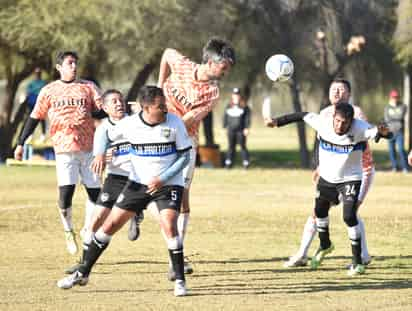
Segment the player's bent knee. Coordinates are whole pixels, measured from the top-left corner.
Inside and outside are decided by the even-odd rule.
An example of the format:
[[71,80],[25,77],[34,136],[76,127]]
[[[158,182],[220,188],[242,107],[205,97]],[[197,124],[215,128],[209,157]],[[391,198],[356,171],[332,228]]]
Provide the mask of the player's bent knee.
[[343,219],[346,225],[350,227],[352,227],[358,225],[358,220],[355,209],[347,206],[344,206],[343,217]]
[[328,217],[329,207],[330,209],[330,204],[327,200],[320,198],[316,198],[315,203],[315,207],[314,212],[316,217],[319,218],[323,218]]
[[87,188],[86,186],[86,190],[88,195],[89,200],[93,203],[96,203],[101,189],[99,188]]

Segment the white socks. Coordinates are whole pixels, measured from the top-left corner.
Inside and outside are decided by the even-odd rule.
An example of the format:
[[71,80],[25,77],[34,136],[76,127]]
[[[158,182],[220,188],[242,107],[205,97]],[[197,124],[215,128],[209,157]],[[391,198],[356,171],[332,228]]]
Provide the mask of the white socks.
[[108,244],[110,241],[112,237],[112,236],[105,233],[101,227],[96,233],[95,236],[96,240],[99,240],[97,241],[104,244]]
[[360,232],[361,240],[361,256],[363,260],[368,260],[370,259],[370,255],[368,249],[366,238],[366,235],[364,223],[362,219],[358,216],[358,224]]
[[64,229],[64,231],[71,231],[73,230],[72,215],[72,208],[70,207],[66,209],[60,209],[59,207],[59,213]]
[[309,249],[317,231],[316,221],[314,216],[309,216],[306,223],[305,224],[302,236],[300,247],[298,251],[298,255],[302,257],[307,257]]
[[[309,249],[314,238],[316,234],[317,230],[316,222],[314,216],[309,216],[305,224],[302,236],[300,247],[298,251],[298,255],[302,257],[307,257]],[[365,228],[363,220],[358,216],[359,227],[361,239],[361,246],[362,254],[361,252],[362,259],[369,260],[370,256],[368,249],[366,238]]]

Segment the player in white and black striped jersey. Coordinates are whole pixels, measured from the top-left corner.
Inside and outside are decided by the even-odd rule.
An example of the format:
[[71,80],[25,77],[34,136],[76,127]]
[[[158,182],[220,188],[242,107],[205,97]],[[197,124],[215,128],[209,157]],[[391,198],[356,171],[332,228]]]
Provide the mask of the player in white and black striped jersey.
[[78,270],[71,275],[59,281],[57,285],[65,290],[76,285],[86,285],[92,268],[109,243],[112,237],[135,213],[145,209],[148,204],[154,201],[160,212],[160,223],[162,230],[166,236],[171,261],[176,273],[176,277],[174,295],[183,297],[187,293],[184,274],[183,246],[177,234],[177,220],[181,203],[184,183],[182,170],[189,160],[189,151],[192,146],[183,121],[175,115],[167,113],[163,92],[160,88],[153,86],[142,87],[139,97],[139,101],[142,107],[142,112],[123,119],[115,126],[111,139],[115,140],[123,138],[130,142],[130,158],[131,168],[128,182],[119,196],[113,208],[101,227],[93,237],[92,243],[88,247],[84,254],[84,259]]
[[357,216],[358,200],[362,177],[362,153],[365,148],[368,139],[391,136],[388,129],[384,124],[374,128],[368,123],[358,119],[354,119],[354,109],[349,103],[338,103],[332,119],[326,118],[314,113],[303,112],[291,114],[272,119],[265,120],[266,126],[275,127],[283,126],[292,122],[304,121],[317,131],[319,142],[319,180],[317,184],[317,197],[315,201],[315,212],[317,228],[320,240],[320,246],[311,261],[311,267],[316,270],[326,255],[331,252],[334,248],[329,236],[329,222],[328,215],[331,205],[339,202],[341,196],[343,203],[343,217],[347,227],[352,246],[352,265],[348,275],[362,274],[365,270],[361,257],[360,229]]
[[[287,268],[293,267],[306,266],[308,261],[308,252],[317,230],[316,225],[316,218],[314,214],[308,217],[303,229],[300,245],[298,251],[290,257],[284,262],[283,266]],[[329,94],[329,99],[330,105],[320,111],[320,115],[328,118],[332,120],[336,104],[343,102],[349,102],[351,94],[351,85],[348,80],[341,78],[336,78],[330,83]],[[358,199],[358,207],[363,206],[363,203],[371,187],[374,177],[375,171],[372,153],[367,142],[367,146],[362,155],[362,162],[363,172],[360,193]],[[358,212],[358,221],[360,225],[361,232],[362,254],[362,262],[367,266],[371,261],[371,257],[368,248],[364,222]],[[313,175],[313,180],[316,185],[318,179],[318,172],[317,168],[318,164],[317,150],[319,141],[317,139],[314,149],[314,163],[316,168]],[[360,107],[352,104],[354,111],[354,117],[362,120],[367,121],[366,117]]]
[[[82,231],[83,249],[87,249],[92,240],[93,235],[100,227],[109,214],[119,195],[127,182],[131,167],[129,155],[130,147],[130,143],[123,138],[115,140],[109,140],[115,127],[118,122],[127,116],[123,96],[119,90],[113,89],[108,89],[102,96],[102,107],[108,116],[107,118],[103,119],[101,123],[97,128],[94,135],[93,152],[94,159],[91,165],[92,169],[97,175],[102,176],[104,170],[106,167],[107,176],[97,199],[96,206],[90,225],[86,230]],[[74,272],[79,268],[79,263],[64,271],[69,274]],[[106,149],[111,150],[111,160],[106,163]],[[143,216],[143,212],[140,212],[140,220]],[[81,257],[80,263],[83,261]]]

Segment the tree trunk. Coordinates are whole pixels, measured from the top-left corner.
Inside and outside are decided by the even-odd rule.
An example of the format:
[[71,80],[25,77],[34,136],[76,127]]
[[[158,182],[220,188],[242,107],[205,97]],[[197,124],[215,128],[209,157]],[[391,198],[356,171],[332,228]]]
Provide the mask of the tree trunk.
[[[308,151],[306,139],[305,126],[303,122],[298,122],[297,127],[299,142],[299,149],[300,153],[301,165],[304,168],[310,168],[310,156]],[[292,97],[293,103],[293,107],[295,112],[302,112],[302,108],[301,108],[299,87],[297,81],[293,78],[290,84],[290,89]]]
[[6,93],[4,101],[1,106],[0,121],[0,162],[4,162],[6,158],[12,156],[12,145],[13,139],[17,129],[19,123],[23,120],[25,109],[26,107],[22,105],[19,108],[18,112],[12,122],[11,120],[14,103],[14,99],[17,91],[18,84],[14,79],[10,82],[9,80],[6,86]]
[[24,117],[25,107],[20,107],[13,120],[12,115],[14,108],[15,98],[17,90],[21,82],[30,75],[36,66],[35,62],[26,64],[22,70],[15,74],[12,69],[13,65],[10,61],[5,66],[6,77],[7,81],[5,91],[6,92],[4,100],[0,105],[0,162],[4,162],[7,157],[12,157],[12,142],[18,126]]
[[155,54],[154,54],[147,64],[144,65],[142,69],[138,72],[130,88],[126,97],[126,102],[132,102],[136,101],[137,96],[140,89],[146,82],[153,70],[159,66],[162,54],[160,52]]

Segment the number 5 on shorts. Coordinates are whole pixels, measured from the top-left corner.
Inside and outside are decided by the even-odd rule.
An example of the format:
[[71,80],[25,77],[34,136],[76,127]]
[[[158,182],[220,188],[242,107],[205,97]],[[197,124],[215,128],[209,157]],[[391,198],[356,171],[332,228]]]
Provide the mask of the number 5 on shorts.
[[171,190],[171,199],[172,201],[176,201],[178,198],[178,194],[176,190]]

